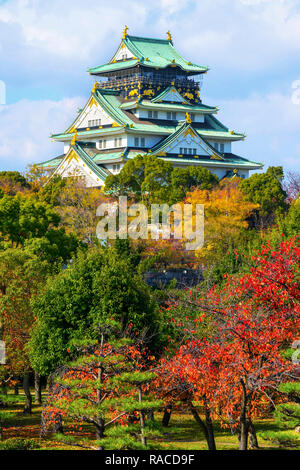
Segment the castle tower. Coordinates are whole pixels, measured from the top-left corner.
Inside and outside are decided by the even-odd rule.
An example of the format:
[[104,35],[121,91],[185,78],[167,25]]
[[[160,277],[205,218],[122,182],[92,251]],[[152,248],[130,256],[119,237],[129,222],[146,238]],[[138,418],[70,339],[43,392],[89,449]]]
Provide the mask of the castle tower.
[[235,141],[244,140],[245,134],[233,132],[215,118],[219,108],[203,104],[201,94],[202,79],[208,68],[184,59],[174,48],[171,34],[167,32],[167,39],[153,39],[127,35],[128,28],[125,27],[120,45],[112,58],[108,63],[89,69],[89,73],[96,79],[88,101],[69,128],[64,132],[50,136],[55,140],[64,143],[64,154],[39,165],[54,170],[53,174],[59,174],[63,177],[78,174],[84,176],[88,187],[104,186],[106,175],[119,173],[125,162],[140,154],[150,154],[169,161],[176,167],[202,166],[214,173],[221,179],[234,174],[244,178],[248,177],[249,171],[262,168],[262,164],[251,161],[234,154],[231,147]]

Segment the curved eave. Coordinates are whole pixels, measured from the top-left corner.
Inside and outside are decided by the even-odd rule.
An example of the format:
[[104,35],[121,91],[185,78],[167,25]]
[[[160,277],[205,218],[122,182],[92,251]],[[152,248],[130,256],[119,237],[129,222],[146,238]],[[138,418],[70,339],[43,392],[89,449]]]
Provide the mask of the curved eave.
[[188,105],[177,103],[156,103],[148,102],[150,103],[145,103],[141,102],[143,103],[137,103],[137,105],[136,106],[142,109],[151,109],[164,110],[167,108],[169,108],[173,110],[182,111],[198,112],[202,114],[213,114],[218,112],[218,108],[214,108],[198,107],[194,105]]
[[202,137],[207,139],[208,138],[226,140],[231,141],[235,141],[244,140],[246,136],[245,134],[232,134],[229,132],[225,132],[214,130],[209,130],[197,129],[197,133]]
[[173,156],[167,157],[161,157],[157,157],[167,161],[172,162],[177,164],[180,163],[186,163],[217,168],[223,167],[230,169],[235,169],[254,170],[263,168],[263,164],[249,161],[244,163],[240,162],[227,162],[224,160],[203,159],[199,158],[190,158],[192,159],[186,158]]

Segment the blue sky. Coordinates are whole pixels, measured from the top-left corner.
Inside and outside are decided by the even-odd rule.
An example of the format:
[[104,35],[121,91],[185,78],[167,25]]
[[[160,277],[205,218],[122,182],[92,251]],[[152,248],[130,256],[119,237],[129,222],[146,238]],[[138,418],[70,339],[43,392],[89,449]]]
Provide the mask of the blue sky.
[[0,105],[0,169],[24,169],[28,164],[45,160],[62,152],[61,144],[51,143],[49,133],[63,131],[75,117],[78,107],[82,107],[90,92],[93,81],[86,71],[88,67],[107,62],[118,47],[125,23],[129,26],[129,34],[165,38],[167,29],[171,31],[175,46],[187,60],[211,67],[203,82],[202,97],[204,103],[221,107],[218,117],[231,129],[247,133],[246,141],[234,145],[234,151],[255,161],[262,161],[266,165],[282,165],[285,170],[300,171],[300,69],[299,65],[300,45],[300,0],[153,0],[147,4],[141,0],[97,0],[63,0],[0,0],[0,80],[6,84],[6,105]]

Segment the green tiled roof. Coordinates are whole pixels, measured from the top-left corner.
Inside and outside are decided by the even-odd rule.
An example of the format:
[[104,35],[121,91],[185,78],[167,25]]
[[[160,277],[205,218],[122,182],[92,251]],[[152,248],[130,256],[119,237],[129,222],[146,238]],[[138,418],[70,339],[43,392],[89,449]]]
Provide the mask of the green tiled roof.
[[209,114],[217,112],[218,108],[205,105],[201,104],[197,105],[192,105],[177,103],[176,102],[172,103],[163,103],[165,102],[157,103],[152,101],[146,100],[142,100],[137,103],[136,101],[132,102],[124,103],[119,107],[124,110],[129,109],[134,109],[138,107],[151,110],[166,110],[188,112],[201,112],[204,114]]
[[138,64],[148,67],[164,69],[169,66],[177,66],[187,72],[204,73],[209,69],[190,62],[184,59],[176,50],[173,46],[172,42],[168,40],[147,38],[132,36],[127,36],[122,41],[125,45],[137,59],[132,59],[106,64],[89,69],[90,74],[99,74],[133,67]]
[[62,160],[65,156],[64,154],[59,156],[58,156],[44,162],[39,163],[35,164],[40,167],[52,169],[50,168],[55,168],[60,164]]
[[104,168],[97,165],[94,162],[86,152],[84,148],[79,144],[75,144],[72,148],[77,154],[84,162],[89,168],[97,176],[103,180],[104,177],[104,179],[108,176],[109,172],[105,169]]
[[237,168],[252,169],[252,170],[256,169],[260,169],[264,166],[260,163],[254,162],[244,159],[238,160],[234,158],[228,158],[224,160],[205,159],[201,158],[196,159],[194,156],[188,157],[189,156],[181,157],[169,157],[158,157],[170,162],[179,163],[181,162],[184,163],[204,165],[214,167]]
[[119,92],[107,92],[107,90],[97,89],[93,95],[96,100],[113,119],[115,119],[118,124],[124,125],[128,124],[129,125],[133,123],[133,122],[120,108],[120,102],[117,97],[119,94]]

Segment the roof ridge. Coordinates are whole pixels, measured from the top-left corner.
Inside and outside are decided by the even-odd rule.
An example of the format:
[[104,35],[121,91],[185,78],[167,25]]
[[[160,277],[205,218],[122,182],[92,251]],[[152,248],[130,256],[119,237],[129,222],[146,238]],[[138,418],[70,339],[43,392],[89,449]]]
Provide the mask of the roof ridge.
[[127,35],[125,39],[126,40],[127,38],[131,39],[131,38],[135,40],[145,40],[151,42],[159,42],[168,43],[172,44],[171,40],[159,38],[154,38],[139,36]]

